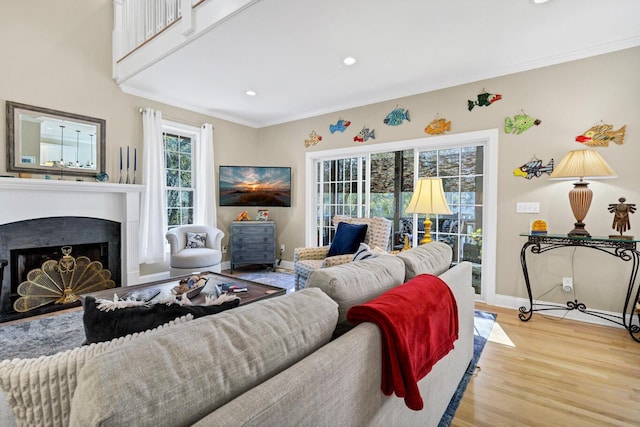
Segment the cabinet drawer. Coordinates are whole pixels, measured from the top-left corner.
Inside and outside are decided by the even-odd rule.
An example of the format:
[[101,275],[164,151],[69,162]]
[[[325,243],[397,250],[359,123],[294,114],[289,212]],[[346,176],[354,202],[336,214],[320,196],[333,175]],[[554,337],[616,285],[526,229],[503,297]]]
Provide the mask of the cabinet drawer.
[[275,257],[273,254],[259,253],[250,253],[247,252],[243,253],[233,254],[232,261],[235,263],[254,263],[259,264],[263,263],[267,264],[271,264],[275,262]]
[[262,244],[268,244],[275,245],[274,235],[237,235],[233,234],[231,240],[232,245],[239,245]]
[[237,236],[252,236],[259,235],[270,236],[274,234],[274,227],[271,225],[255,225],[252,224],[248,225],[232,225],[231,231],[232,235]]

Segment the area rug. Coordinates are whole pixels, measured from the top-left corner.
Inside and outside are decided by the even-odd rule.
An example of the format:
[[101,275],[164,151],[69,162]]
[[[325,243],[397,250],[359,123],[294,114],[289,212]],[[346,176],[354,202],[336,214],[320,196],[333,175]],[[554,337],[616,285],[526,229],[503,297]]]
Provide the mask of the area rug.
[[[82,319],[83,311],[79,309],[76,311],[63,313],[10,325],[0,326],[0,360],[16,358],[33,358],[49,355],[80,346],[85,340],[85,334]],[[290,292],[294,289],[294,274],[288,270],[278,268],[276,272],[249,269],[235,271],[233,276],[286,289]]]
[[496,319],[497,315],[493,313],[483,312],[485,311],[475,310],[474,317],[474,348],[473,357],[448,406],[439,423],[439,427],[449,427],[454,417],[461,400],[468,384],[475,372],[479,359],[488,339]]
[[[266,269],[257,269],[248,268],[234,271],[233,276],[248,280],[266,284],[277,287],[287,289],[287,293],[293,292],[295,285],[295,278],[293,271],[279,268],[277,268],[275,272],[272,272],[270,268]],[[228,273],[228,271],[224,271],[223,273]]]

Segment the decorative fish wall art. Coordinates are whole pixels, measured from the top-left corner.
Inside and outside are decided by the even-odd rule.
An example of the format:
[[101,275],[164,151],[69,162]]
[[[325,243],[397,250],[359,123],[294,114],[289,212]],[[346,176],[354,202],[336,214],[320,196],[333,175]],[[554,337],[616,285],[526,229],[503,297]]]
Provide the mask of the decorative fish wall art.
[[541,124],[541,120],[532,117],[522,112],[522,114],[518,114],[513,117],[513,119],[509,117],[505,117],[505,132],[515,134],[521,134],[529,129],[533,126],[537,126]]
[[351,123],[350,121],[346,121],[342,119],[339,119],[335,125],[330,123],[329,127],[330,133],[333,134],[337,131],[343,133],[346,129]]
[[581,135],[576,137],[576,141],[583,143],[588,146],[601,147],[609,147],[609,142],[613,142],[619,145],[623,144],[626,130],[626,124],[614,132],[612,125],[602,123],[592,127]]
[[502,95],[498,94],[492,94],[487,92],[483,88],[483,92],[477,95],[477,99],[475,101],[471,100],[468,100],[468,111],[472,111],[475,106],[490,106],[495,102],[502,99]]
[[318,142],[322,140],[322,136],[319,135],[318,136],[314,129],[309,135],[310,139],[304,141],[304,144],[306,148],[313,146],[315,146]]
[[402,124],[405,120],[410,122],[409,110],[405,109],[401,107],[397,107],[389,113],[383,121],[386,124],[390,126],[397,126]]
[[436,118],[425,127],[425,133],[432,135],[440,135],[446,132],[451,130],[451,121],[449,121],[444,118]]
[[554,161],[552,158],[546,166],[542,166],[542,160],[538,159],[534,156],[534,158],[528,162],[517,168],[513,172],[514,176],[519,176],[530,180],[534,177],[538,178],[544,173],[551,174],[554,169]]
[[365,126],[366,127],[363,127],[361,131],[353,138],[354,142],[365,142],[369,140],[371,137],[371,139],[375,139],[375,131],[374,129],[370,129]]

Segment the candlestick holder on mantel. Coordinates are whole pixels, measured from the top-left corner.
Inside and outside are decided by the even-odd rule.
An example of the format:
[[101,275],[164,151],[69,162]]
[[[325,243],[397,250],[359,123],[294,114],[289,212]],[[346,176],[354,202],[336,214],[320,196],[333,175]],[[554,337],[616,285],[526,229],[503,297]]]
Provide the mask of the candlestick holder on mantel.
[[137,160],[137,149],[134,147],[133,173],[131,173],[130,162],[130,148],[131,147],[127,146],[126,161],[126,178],[123,174],[123,150],[120,146],[119,153],[119,178],[118,183],[123,184],[136,184]]
[[123,182],[124,184],[122,173],[123,168],[122,161],[122,147],[120,147],[119,150],[119,178],[118,183],[122,184]]

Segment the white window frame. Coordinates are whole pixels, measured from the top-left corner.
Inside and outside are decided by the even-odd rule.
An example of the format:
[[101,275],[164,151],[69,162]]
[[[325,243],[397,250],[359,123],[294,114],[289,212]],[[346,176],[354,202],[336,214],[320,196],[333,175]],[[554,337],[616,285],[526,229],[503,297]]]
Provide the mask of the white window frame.
[[[162,124],[163,138],[165,133],[175,134],[187,137],[191,139],[191,145],[192,149],[191,158],[191,170],[194,195],[193,200],[194,220],[195,222],[195,213],[199,202],[196,197],[197,193],[196,189],[198,184],[197,179],[197,165],[196,158],[199,152],[200,136],[200,128],[193,126],[163,119]],[[164,166],[166,169],[166,162],[165,158],[164,145],[163,146],[163,159],[165,162]],[[168,215],[168,206],[165,204],[165,215]]]
[[[410,149],[424,150],[427,146],[430,150],[477,145],[483,145],[485,152],[483,200],[483,220],[482,227],[483,231],[482,294],[475,297],[490,304],[494,304],[496,299],[496,259],[497,213],[498,161],[498,128],[464,133],[420,138],[416,139],[337,149],[308,152],[305,157],[305,166],[306,170],[305,179],[305,247],[315,246],[316,238],[316,203],[317,197],[315,184],[316,161],[367,155],[379,152],[400,151]],[[370,160],[366,166],[370,167]]]

